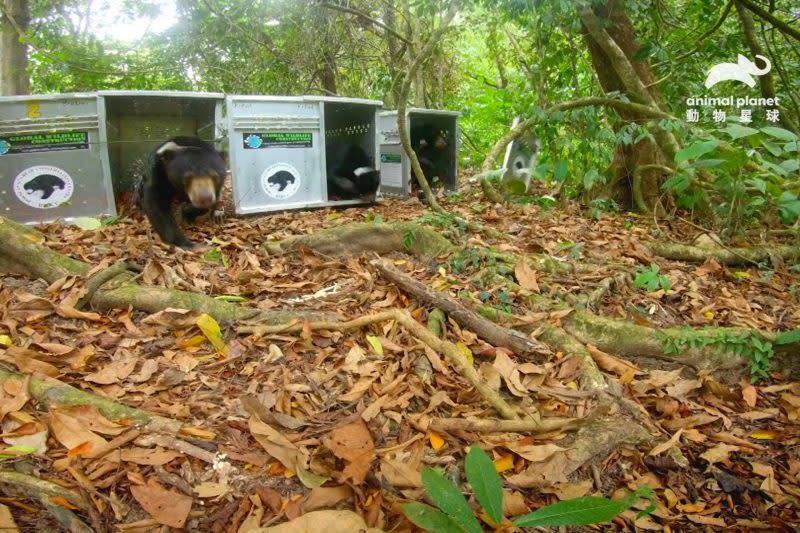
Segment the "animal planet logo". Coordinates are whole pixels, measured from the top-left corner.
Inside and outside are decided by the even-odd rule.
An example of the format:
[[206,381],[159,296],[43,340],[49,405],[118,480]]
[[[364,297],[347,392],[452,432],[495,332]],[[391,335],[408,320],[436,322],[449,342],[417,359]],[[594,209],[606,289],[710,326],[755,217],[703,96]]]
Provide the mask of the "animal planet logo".
[[753,76],[761,76],[767,73],[771,70],[771,63],[765,56],[757,55],[754,57],[764,62],[766,66],[760,69],[753,61],[738,53],[738,63],[721,63],[713,66],[709,71],[704,84],[706,88],[710,88],[719,83],[725,81],[738,81],[744,83],[752,88],[755,86],[756,82]]
[[13,187],[16,196],[26,205],[39,209],[47,209],[57,207],[70,200],[74,190],[74,184],[70,175],[62,169],[54,166],[34,166],[24,170],[18,174],[14,180]]

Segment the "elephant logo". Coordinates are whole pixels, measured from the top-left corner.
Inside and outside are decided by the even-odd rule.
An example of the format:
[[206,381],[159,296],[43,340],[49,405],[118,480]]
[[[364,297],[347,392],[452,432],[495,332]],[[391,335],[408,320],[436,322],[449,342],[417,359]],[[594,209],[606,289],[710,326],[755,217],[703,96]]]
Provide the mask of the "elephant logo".
[[715,65],[709,70],[705,83],[705,88],[710,88],[719,82],[731,80],[744,83],[750,87],[754,87],[756,82],[752,76],[760,76],[768,73],[771,69],[771,63],[765,56],[757,55],[754,57],[764,62],[766,66],[761,70],[754,62],[739,54],[738,57],[738,63],[722,63]]

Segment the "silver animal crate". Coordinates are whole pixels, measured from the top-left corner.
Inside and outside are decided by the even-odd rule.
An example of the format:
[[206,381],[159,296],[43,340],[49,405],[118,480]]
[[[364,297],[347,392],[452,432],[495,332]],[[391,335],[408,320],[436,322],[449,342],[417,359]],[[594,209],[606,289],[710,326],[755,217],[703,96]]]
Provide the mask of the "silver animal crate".
[[75,93],[63,94],[0,97],[0,214],[23,223],[49,222],[54,220],[116,213],[112,187],[109,177],[109,163],[105,145],[105,125],[102,119],[102,103],[96,94]]
[[[422,158],[421,152],[425,149],[432,157],[434,170],[441,176],[445,190],[450,193],[457,189],[458,150],[459,129],[458,120],[460,113],[455,111],[412,108],[406,112],[406,126],[409,132],[412,148],[417,152],[418,158]],[[381,166],[381,193],[389,195],[406,197],[413,193],[413,182],[410,162],[401,144],[397,124],[397,110],[379,113],[379,130],[381,138],[380,154]],[[435,146],[437,137],[444,142],[443,146]],[[422,138],[427,138],[427,146],[421,144]],[[430,184],[432,177],[425,175]]]
[[[528,130],[521,138],[515,140],[507,145],[505,155],[503,167],[505,171],[502,178],[503,182],[517,181],[521,183],[525,192],[529,191],[531,178],[536,167],[540,146],[540,142],[538,138],[532,131]],[[512,123],[512,129],[518,125],[520,121],[520,117],[515,117]]]
[[110,175],[118,200],[132,191],[135,180],[140,179],[150,152],[162,142],[174,136],[195,136],[212,143],[222,136],[222,106],[225,96],[220,93],[169,91],[99,91],[102,104],[101,118],[105,126]]
[[245,214],[311,207],[361,204],[361,200],[333,200],[328,196],[326,168],[327,150],[340,141],[357,143],[372,159],[374,168],[379,169],[379,158],[376,140],[377,123],[376,114],[382,103],[378,101],[346,98],[307,96],[296,97],[272,96],[229,95],[226,99],[227,125],[235,210],[236,214]]

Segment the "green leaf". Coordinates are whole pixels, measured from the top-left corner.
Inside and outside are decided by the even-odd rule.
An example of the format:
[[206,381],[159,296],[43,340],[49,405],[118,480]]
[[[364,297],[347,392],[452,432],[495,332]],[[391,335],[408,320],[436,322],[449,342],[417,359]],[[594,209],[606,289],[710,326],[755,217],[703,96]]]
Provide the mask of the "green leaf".
[[596,524],[609,521],[628,507],[627,503],[596,496],[588,496],[559,502],[539,509],[514,520],[514,524],[519,527],[578,525],[585,525]]
[[231,295],[221,295],[213,297],[216,300],[228,302],[243,302],[247,301],[247,298],[241,296]]
[[370,335],[366,335],[366,339],[372,347],[377,355],[383,355],[383,348],[379,338]]
[[799,138],[792,132],[788,130],[782,128],[771,126],[761,128],[761,131],[774,138],[784,141],[793,141]]
[[566,160],[561,159],[557,163],[555,169],[554,177],[555,181],[560,182],[564,181],[567,176],[568,170],[568,165]]
[[492,521],[499,525],[502,521],[502,504],[503,496],[501,479],[492,461],[480,447],[473,445],[467,455],[465,462],[465,469],[467,478],[474,492],[476,498]]
[[308,488],[312,489],[323,485],[326,481],[330,480],[330,477],[321,476],[303,468],[298,467],[296,472],[299,480]]
[[772,155],[776,157],[780,157],[783,153],[783,149],[779,145],[772,141],[766,140],[762,140],[762,144]]
[[98,219],[90,217],[75,217],[72,221],[74,225],[75,225],[82,229],[87,230],[94,230],[99,229],[102,225],[101,221]]
[[402,509],[407,518],[416,525],[432,533],[463,533],[463,529],[445,514],[438,510],[430,506],[419,503],[408,503],[401,506]]
[[482,529],[474,515],[465,498],[460,492],[455,485],[436,470],[427,467],[422,470],[422,481],[428,495],[434,503],[468,533],[482,533]]
[[690,160],[694,160],[716,149],[719,144],[719,140],[711,140],[707,141],[702,141],[696,142],[680,150],[675,156],[675,162],[679,163]]
[[735,140],[744,137],[750,136],[754,134],[758,133],[758,130],[736,124],[731,124],[726,128],[719,130],[730,136],[732,140]]
[[781,345],[790,344],[800,343],[800,328],[795,328],[795,329],[779,334],[775,339],[774,343],[777,345]]

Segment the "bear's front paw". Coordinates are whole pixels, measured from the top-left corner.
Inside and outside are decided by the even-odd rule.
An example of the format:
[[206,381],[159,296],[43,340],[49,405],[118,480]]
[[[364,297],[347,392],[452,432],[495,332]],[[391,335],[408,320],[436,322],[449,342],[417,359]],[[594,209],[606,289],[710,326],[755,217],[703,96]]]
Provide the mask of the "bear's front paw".
[[225,210],[223,209],[214,209],[212,213],[212,220],[217,223],[221,223],[224,221],[225,215]]

